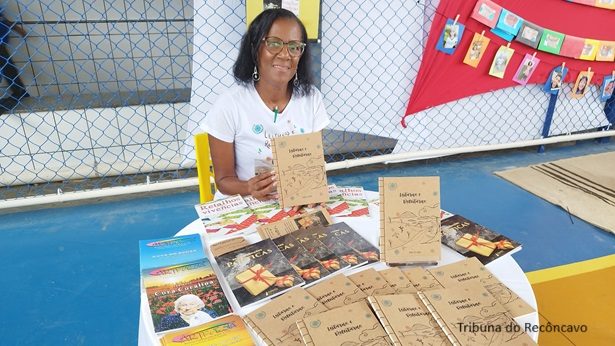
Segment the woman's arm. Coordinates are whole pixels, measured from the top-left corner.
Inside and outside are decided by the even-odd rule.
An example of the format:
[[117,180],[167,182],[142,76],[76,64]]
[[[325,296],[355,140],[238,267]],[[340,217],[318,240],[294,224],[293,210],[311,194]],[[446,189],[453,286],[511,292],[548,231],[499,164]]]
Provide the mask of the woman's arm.
[[271,198],[276,191],[275,175],[270,172],[258,175],[246,181],[240,180],[237,176],[235,169],[235,162],[234,143],[229,143],[218,139],[209,134],[209,141],[211,156],[214,169],[216,185],[219,191],[226,195],[233,195],[237,194],[244,195],[251,195],[260,200],[266,200]]

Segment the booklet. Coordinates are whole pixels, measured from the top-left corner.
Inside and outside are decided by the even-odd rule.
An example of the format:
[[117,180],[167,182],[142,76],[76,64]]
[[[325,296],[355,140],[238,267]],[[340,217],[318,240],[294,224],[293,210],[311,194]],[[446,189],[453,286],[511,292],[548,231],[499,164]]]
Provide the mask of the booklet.
[[440,194],[439,177],[380,177],[379,182],[379,188],[381,205],[380,210],[380,242],[381,260],[389,264],[397,265],[423,263],[432,264],[437,262],[441,259],[440,202]]
[[344,275],[333,275],[333,276],[310,287],[306,288],[309,293],[326,307],[331,309],[350,304],[360,300],[364,300],[367,296],[360,288]]
[[331,273],[322,264],[322,263],[313,256],[304,246],[300,244],[292,234],[289,234],[284,236],[273,239],[274,242],[282,253],[289,261],[295,270],[303,279],[307,285],[311,284],[329,275]]
[[275,222],[257,227],[257,231],[263,240],[268,238],[273,239],[288,234],[300,229],[304,229],[315,226],[325,226],[331,224],[331,218],[329,214],[325,209],[319,208],[304,214],[300,214]]
[[395,293],[395,289],[391,287],[389,283],[385,279],[379,272],[372,268],[364,270],[348,276],[347,277],[354,283],[368,296],[382,295],[391,294]]
[[204,204],[195,205],[196,212],[204,225],[207,237],[219,237],[233,234],[234,235],[248,228],[256,222],[257,218],[244,200],[240,195],[234,195],[224,199],[212,201]]
[[327,202],[329,198],[322,137],[321,131],[311,133],[272,138],[272,150],[277,179],[280,204],[283,208],[287,207]]
[[263,341],[267,346],[276,346],[280,345],[289,346],[294,345],[298,346],[303,345],[302,339],[296,324],[297,321],[321,312],[327,311],[327,308],[310,295],[306,290],[301,287],[296,287],[272,301],[246,315],[244,319],[250,327]]
[[209,345],[242,346],[250,346],[254,345],[252,338],[241,318],[238,315],[232,314],[201,325],[165,334],[160,341],[163,346],[186,346]]
[[304,343],[308,345],[389,345],[389,341],[386,333],[376,317],[373,313],[365,300],[311,316],[297,322],[298,327]]
[[337,237],[360,254],[365,259],[370,263],[380,262],[380,252],[377,248],[344,222],[339,223],[333,224],[324,227],[326,230]]
[[348,245],[329,231],[326,227],[313,227],[306,230],[296,231],[296,236],[306,235],[319,240],[330,250],[343,260],[351,265],[352,269],[367,263],[367,259],[363,257],[360,253]]
[[411,281],[416,290],[421,291],[427,291],[435,289],[444,288],[433,276],[432,274],[425,269],[420,267],[414,267],[410,268],[405,268],[401,270],[407,278]]
[[280,294],[295,286],[303,285],[304,281],[271,239],[267,239],[226,253],[215,258],[238,303],[242,307]]
[[151,268],[168,266],[178,264],[195,261],[206,257],[199,233],[189,235],[175,237],[144,240],[139,240],[140,264],[140,270]]
[[486,228],[460,215],[453,215],[441,221],[442,237],[442,242],[449,247],[466,257],[476,257],[481,263],[486,264],[506,255],[513,254],[521,249],[521,244],[507,237]]
[[385,279],[395,291],[394,293],[398,294],[411,293],[415,293],[417,290],[414,285],[407,277],[400,268],[394,267],[379,271],[379,272]]
[[368,204],[363,187],[359,186],[338,186],[338,190],[342,195],[349,207],[346,211],[337,216],[352,217],[365,216],[369,216],[369,209]]
[[278,201],[274,200],[260,201],[252,196],[244,196],[243,198],[252,211],[256,216],[256,220],[257,224],[266,224],[284,219],[288,216],[287,212],[281,208]]
[[349,206],[347,202],[341,192],[335,184],[328,185],[329,199],[326,203],[326,208],[330,215],[336,215],[341,214],[348,210]]
[[302,232],[296,232],[292,234],[298,242],[306,248],[308,252],[313,256],[331,273],[350,267],[350,264],[332,251],[324,244],[319,240],[314,238],[309,235]]

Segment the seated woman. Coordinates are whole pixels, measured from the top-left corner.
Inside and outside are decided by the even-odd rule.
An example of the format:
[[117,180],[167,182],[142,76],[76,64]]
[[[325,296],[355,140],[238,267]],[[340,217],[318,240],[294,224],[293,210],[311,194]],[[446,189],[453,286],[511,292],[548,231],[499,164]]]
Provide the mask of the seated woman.
[[239,53],[233,71],[237,84],[221,96],[209,111],[200,128],[209,134],[209,141],[217,188],[216,199],[235,194],[250,195],[262,201],[276,197],[275,175],[271,172],[255,175],[255,159],[260,161],[272,158],[271,139],[282,136],[320,131],[330,122],[320,92],[314,87],[310,69],[310,56],[306,30],[303,24],[292,12],[282,9],[265,10],[256,17],[243,37]]

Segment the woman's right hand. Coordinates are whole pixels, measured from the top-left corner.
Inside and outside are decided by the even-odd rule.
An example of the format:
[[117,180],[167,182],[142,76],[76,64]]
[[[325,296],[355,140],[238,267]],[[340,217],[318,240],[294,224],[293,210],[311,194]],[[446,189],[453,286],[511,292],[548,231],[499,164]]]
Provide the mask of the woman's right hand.
[[272,172],[263,173],[255,176],[247,181],[248,185],[248,189],[251,195],[255,198],[261,201],[268,200],[274,198],[277,192],[277,183],[275,174],[272,170]]

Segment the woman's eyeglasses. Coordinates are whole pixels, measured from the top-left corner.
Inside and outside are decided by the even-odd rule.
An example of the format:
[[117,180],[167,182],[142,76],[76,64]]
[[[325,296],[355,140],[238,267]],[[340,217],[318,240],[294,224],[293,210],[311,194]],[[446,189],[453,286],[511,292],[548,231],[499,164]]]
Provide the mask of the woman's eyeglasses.
[[265,46],[268,51],[273,54],[277,54],[281,52],[284,46],[287,45],[289,54],[293,56],[297,57],[302,55],[305,49],[306,43],[299,41],[293,41],[285,42],[281,39],[276,37],[267,37],[263,38],[264,43],[265,41]]

